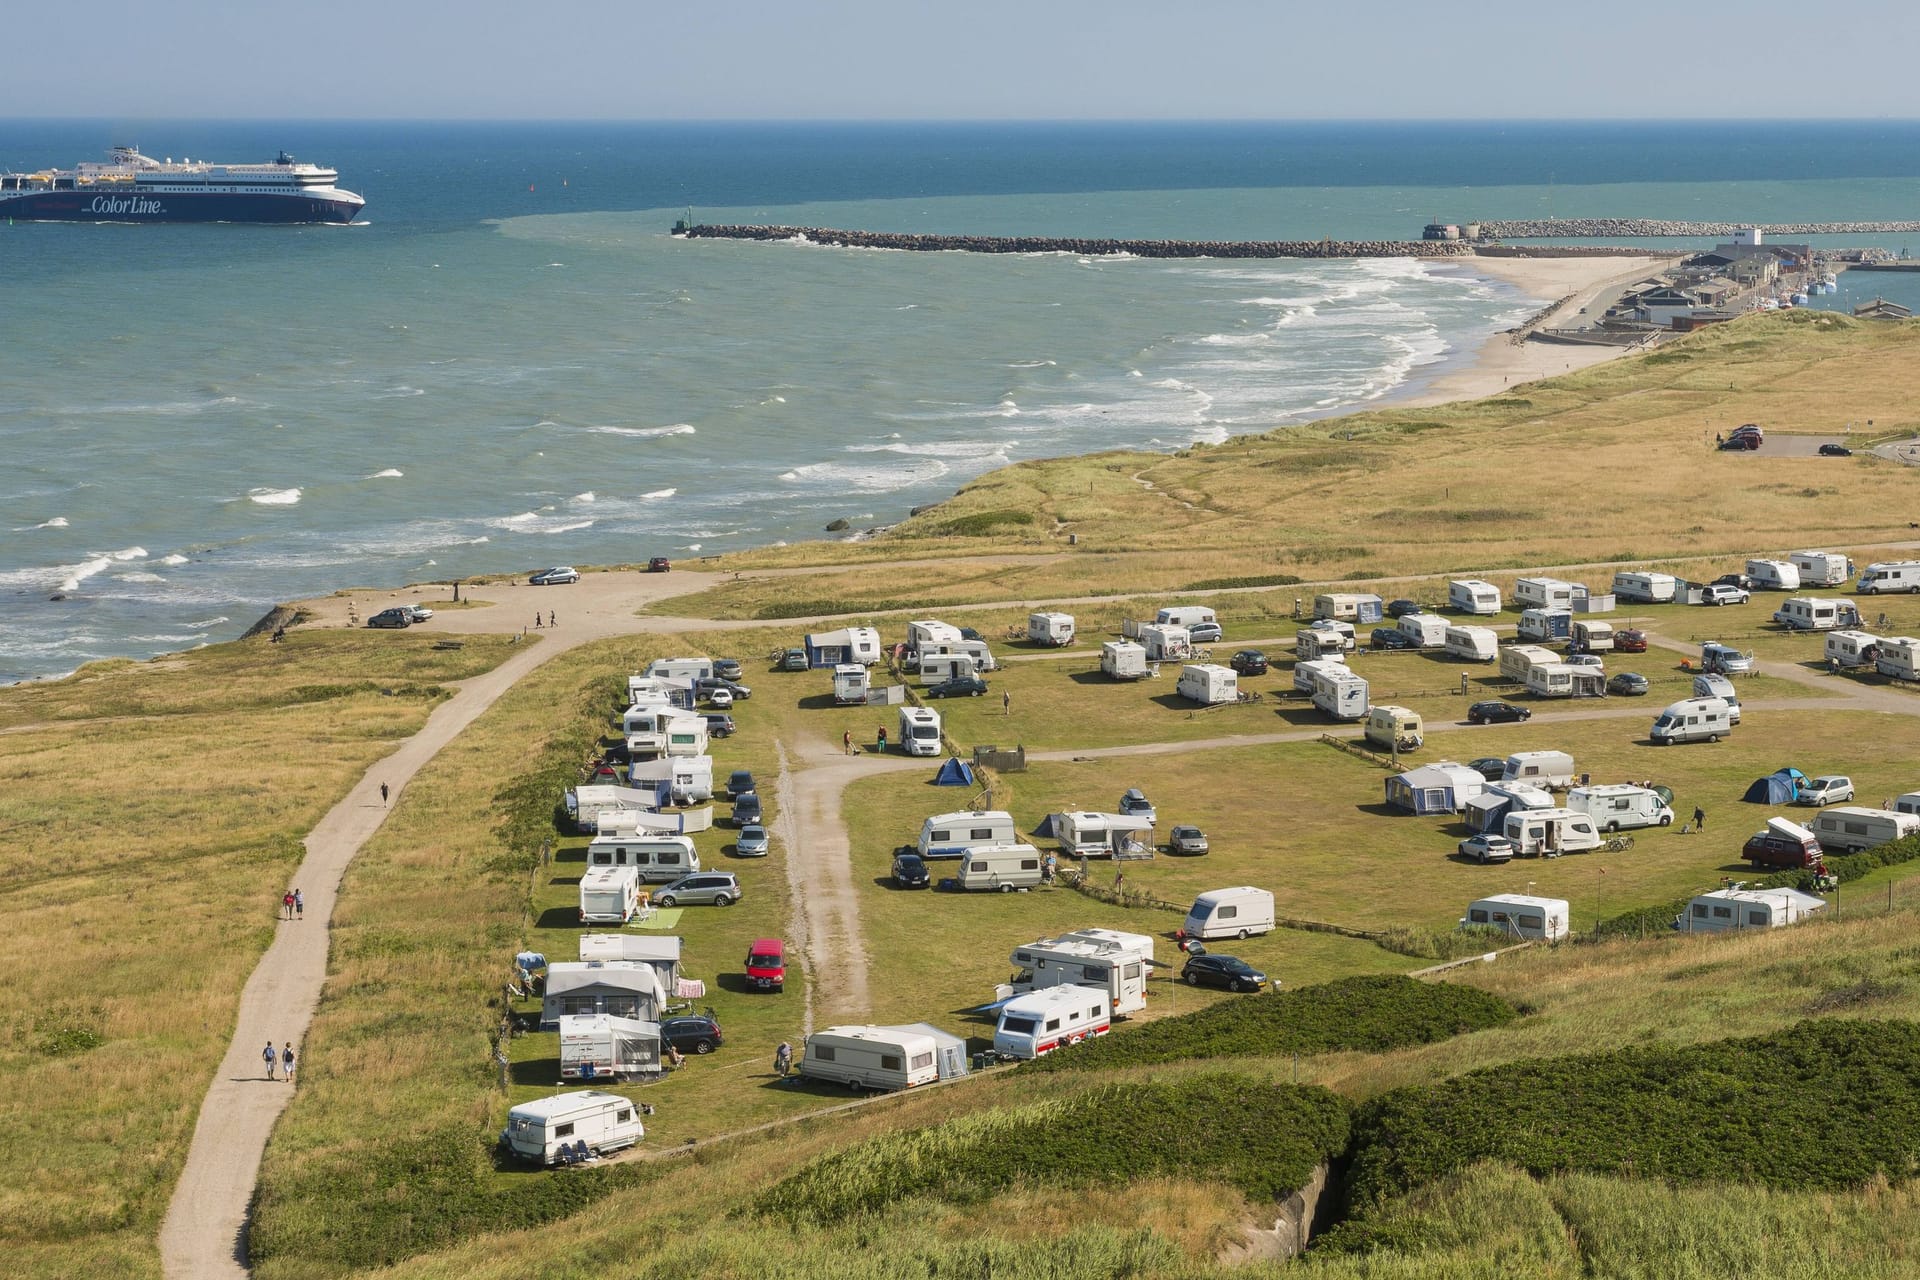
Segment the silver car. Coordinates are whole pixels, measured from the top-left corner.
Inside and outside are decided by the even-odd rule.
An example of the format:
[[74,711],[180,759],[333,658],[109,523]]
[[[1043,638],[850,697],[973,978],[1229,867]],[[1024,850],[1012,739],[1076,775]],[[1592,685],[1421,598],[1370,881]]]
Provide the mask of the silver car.
[[749,824],[740,828],[736,841],[735,855],[744,858],[753,857],[766,857],[769,852],[769,837],[766,827],[758,824]]
[[741,899],[741,889],[736,877],[730,872],[701,872],[686,876],[668,884],[653,894],[652,903],[661,907],[700,905],[730,906]]

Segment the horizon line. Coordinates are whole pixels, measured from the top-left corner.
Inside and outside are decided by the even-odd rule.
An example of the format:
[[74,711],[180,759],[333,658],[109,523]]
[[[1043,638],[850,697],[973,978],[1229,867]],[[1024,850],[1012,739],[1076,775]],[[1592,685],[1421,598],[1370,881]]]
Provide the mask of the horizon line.
[[906,116],[594,116],[429,115],[247,116],[204,114],[130,116],[118,115],[10,115],[0,111],[0,125],[16,123],[112,123],[134,118],[167,123],[438,124],[501,125],[575,124],[790,126],[850,125],[885,126],[1117,126],[1147,127],[1191,125],[1278,126],[1386,125],[1440,127],[1455,125],[1727,125],[1920,124],[1920,114],[1857,116],[1307,116],[1028,117]]

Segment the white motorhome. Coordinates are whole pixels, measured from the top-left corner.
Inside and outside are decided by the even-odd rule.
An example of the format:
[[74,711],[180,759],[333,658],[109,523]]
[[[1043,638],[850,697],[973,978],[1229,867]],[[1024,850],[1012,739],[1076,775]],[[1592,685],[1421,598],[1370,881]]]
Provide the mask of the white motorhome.
[[1566,752],[1555,750],[1533,750],[1514,753],[1506,758],[1502,781],[1509,783],[1517,782],[1553,790],[1569,787],[1577,773],[1573,757]]
[[1692,698],[1673,703],[1663,710],[1653,723],[1650,733],[1653,742],[1662,745],[1698,741],[1717,742],[1731,731],[1731,712],[1724,700],[1717,698]]
[[1879,674],[1893,678],[1911,681],[1920,680],[1920,640],[1913,637],[1897,636],[1883,638],[1876,645],[1875,669]]
[[1236,702],[1239,697],[1236,672],[1228,667],[1216,664],[1195,664],[1182,667],[1176,691],[1182,697],[1204,706],[1209,706]]
[[560,1073],[562,1080],[611,1080],[661,1074],[661,1037],[659,1024],[603,1014],[564,1015],[559,1019]]
[[1531,607],[1522,611],[1516,627],[1516,637],[1523,642],[1546,642],[1569,639],[1573,623],[1571,611],[1564,609],[1553,609],[1541,607]]
[[590,866],[581,877],[578,886],[578,909],[580,923],[601,923],[626,924],[638,910],[638,872],[631,866]]
[[955,880],[961,890],[973,892],[997,891],[1006,892],[1037,887],[1042,881],[1042,856],[1035,847],[1023,843],[973,846],[962,855]]
[[1881,637],[1858,630],[1835,630],[1825,636],[1824,657],[1829,662],[1845,668],[1871,667],[1876,660]]
[[1202,606],[1172,606],[1160,608],[1157,612],[1155,622],[1162,625],[1172,625],[1186,628],[1190,631],[1197,626],[1219,627],[1217,616],[1213,608]]
[[1496,615],[1501,611],[1502,599],[1499,589],[1492,583],[1476,579],[1450,580],[1448,591],[1448,602],[1451,609],[1471,615],[1484,616]]
[[1825,908],[1826,902],[1815,896],[1790,888],[1755,889],[1729,888],[1698,895],[1690,901],[1687,908],[1674,923],[1675,928],[1684,932],[1718,932],[1749,928],[1774,928],[1794,923]]
[[1461,660],[1479,662],[1494,662],[1499,655],[1497,634],[1490,628],[1475,626],[1448,626],[1445,631],[1444,650],[1447,656]]
[[1525,687],[1531,692],[1544,697],[1587,697],[1604,696],[1606,675],[1603,668],[1590,665],[1571,665],[1561,662],[1532,665],[1524,676]]
[[1152,853],[1153,824],[1141,817],[1092,811],[1069,811],[1054,815],[1054,834],[1063,855],[1076,858],[1117,856]]
[[1774,621],[1792,630],[1815,631],[1829,631],[1842,628],[1858,628],[1861,622],[1858,611],[1851,601],[1837,598],[1805,597],[1789,598],[1772,616]]
[[1790,551],[1788,560],[1798,570],[1803,586],[1827,587],[1844,585],[1854,577],[1854,563],[1842,553],[1816,550]]
[[1746,562],[1746,573],[1755,589],[1799,590],[1801,584],[1798,568],[1788,561],[1765,559],[1751,559]]
[[841,706],[866,706],[871,683],[871,673],[868,667],[856,663],[836,664],[833,670],[832,694],[834,703]]
[[1528,673],[1534,666],[1561,663],[1563,656],[1543,646],[1520,644],[1509,646],[1499,651],[1499,662],[1500,672],[1503,677],[1524,683]]
[[1292,673],[1292,682],[1294,691],[1309,694],[1313,693],[1316,673],[1324,672],[1332,676],[1351,672],[1344,659],[1336,655],[1321,658],[1295,661]]
[[1210,940],[1222,938],[1241,939],[1270,932],[1275,926],[1274,896],[1270,891],[1252,886],[1238,886],[1204,892],[1196,897],[1183,923],[1181,931],[1183,937]]
[[1855,587],[1857,594],[1920,593],[1920,561],[1872,562],[1861,573]]
[[596,836],[587,846],[589,874],[598,869],[625,869],[633,871],[642,883],[666,883],[701,870],[701,863],[693,841],[689,836],[636,832],[632,834]]
[[909,621],[906,628],[906,649],[912,653],[922,653],[935,646],[960,642],[964,639],[961,630],[956,626],[937,620]]
[[637,1105],[625,1097],[597,1090],[568,1091],[511,1107],[500,1141],[503,1147],[517,1158],[544,1166],[562,1162],[565,1150],[579,1143],[595,1156],[633,1146],[645,1136]]
[[904,1027],[834,1026],[808,1036],[796,1070],[801,1077],[846,1085],[854,1090],[893,1091],[935,1083],[940,1077],[938,1045],[934,1035]]
[[1076,1045],[1089,1038],[1108,1034],[1111,1028],[1110,1000],[1104,990],[1074,985],[1060,985],[1018,996],[1002,1005],[992,1047],[1001,1056],[1024,1060],[1034,1059],[1065,1046]]
[[1357,635],[1351,624],[1336,622],[1317,622],[1310,627],[1297,630],[1295,637],[1295,661],[1310,661],[1325,657],[1343,657],[1358,650]]
[[1520,606],[1552,610],[1566,610],[1571,611],[1576,593],[1576,584],[1553,578],[1520,578],[1515,582],[1514,599]]
[[1731,680],[1720,674],[1704,673],[1693,678],[1691,687],[1694,698],[1718,698],[1727,703],[1730,724],[1738,726],[1741,722],[1741,709],[1738,695]]
[[1016,966],[1012,981],[996,988],[996,1000],[1060,986],[1090,987],[1105,992],[1113,1015],[1124,1015],[1146,1007],[1146,984],[1153,961],[1153,939],[1147,935],[1089,927],[1027,944],[1012,951],[1009,962]]
[[1406,707],[1384,704],[1370,707],[1364,730],[1364,740],[1386,751],[1414,751],[1424,746],[1423,721],[1419,714]]
[[1062,647],[1073,644],[1075,637],[1075,619],[1073,615],[1061,612],[1039,612],[1028,615],[1027,634],[1030,643],[1048,647]]
[[1822,810],[1806,825],[1818,839],[1823,850],[1835,853],[1854,853],[1909,836],[1920,830],[1920,816],[1903,812],[1856,806],[1834,806]]
[[1652,572],[1621,571],[1616,573],[1613,580],[1613,595],[1624,601],[1644,603],[1666,603],[1675,600],[1677,580],[1674,575]]
[[1447,624],[1441,615],[1422,612],[1402,615],[1397,621],[1397,630],[1421,648],[1442,648],[1445,643]]
[[1368,682],[1342,663],[1331,659],[1323,659],[1312,662],[1297,663],[1295,669],[1296,688],[1304,677],[1313,705],[1337,720],[1356,721],[1364,718],[1370,706]]
[[1514,894],[1502,894],[1474,901],[1460,922],[1462,926],[1484,926],[1497,928],[1514,938],[1553,941],[1569,936],[1569,904],[1564,900]]
[[1149,624],[1139,628],[1138,639],[1143,647],[1146,659],[1151,662],[1167,662],[1184,660],[1190,656],[1192,648],[1190,632],[1186,628],[1172,625]]
[[596,784],[577,786],[564,793],[562,803],[569,822],[577,832],[590,833],[596,831],[601,815],[624,810],[640,810],[653,808],[653,794],[647,790],[611,785]]
[[1006,811],[962,812],[932,815],[925,820],[916,845],[916,851],[924,859],[960,858],[970,849],[983,846],[1016,844],[1020,841],[1012,816]]
[[673,681],[696,681],[714,678],[713,661],[710,657],[674,657],[656,659],[649,664],[644,675],[658,679]]
[[705,754],[708,742],[707,722],[703,716],[692,714],[679,707],[643,704],[631,707],[623,714],[623,726],[630,759],[647,759],[667,755],[683,756]]
[[936,756],[941,754],[942,722],[938,712],[929,707],[901,706],[899,714],[898,740],[905,753],[910,756]]
[[1593,818],[1587,814],[1564,808],[1511,810],[1504,820],[1502,832],[1512,844],[1516,855],[1557,857],[1565,853],[1588,851],[1600,847],[1602,841]]
[[647,787],[664,796],[671,805],[694,805],[713,798],[711,755],[692,756],[671,756],[652,761],[634,763],[629,770],[630,781],[635,788]]
[[1572,788],[1567,795],[1566,808],[1591,816],[1603,833],[1633,828],[1670,825],[1674,816],[1671,808],[1653,789],[1629,784],[1597,784]]
[[1570,646],[1573,651],[1586,653],[1609,652],[1615,648],[1615,628],[1608,622],[1584,619],[1573,622],[1570,637]]
[[665,756],[675,759],[706,758],[710,743],[708,723],[704,716],[692,716],[683,714],[667,722],[666,731]]
[[1126,640],[1103,642],[1101,649],[1101,671],[1111,679],[1129,681],[1147,678],[1151,674],[1145,649],[1142,645]]
[[1893,811],[1901,813],[1920,815],[1920,792],[1908,792],[1896,797],[1894,802]]

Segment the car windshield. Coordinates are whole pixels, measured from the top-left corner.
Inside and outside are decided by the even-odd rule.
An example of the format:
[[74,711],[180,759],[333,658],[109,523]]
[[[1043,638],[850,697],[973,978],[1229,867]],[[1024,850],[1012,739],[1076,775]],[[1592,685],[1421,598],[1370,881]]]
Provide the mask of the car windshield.
[[1219,966],[1223,971],[1239,975],[1244,975],[1253,972],[1251,968],[1245,961],[1230,956],[1219,960]]

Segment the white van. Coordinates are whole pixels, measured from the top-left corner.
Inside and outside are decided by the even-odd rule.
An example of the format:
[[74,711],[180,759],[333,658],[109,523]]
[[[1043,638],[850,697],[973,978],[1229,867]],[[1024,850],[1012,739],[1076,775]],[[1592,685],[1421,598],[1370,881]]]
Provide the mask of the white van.
[[971,848],[990,845],[1010,845],[1019,841],[1013,818],[1008,811],[962,812],[929,816],[924,822],[916,847],[917,853],[924,859],[960,858]]
[[902,706],[899,714],[898,741],[908,756],[936,756],[942,753],[941,739],[942,725],[939,713],[931,708],[914,706]]
[[1920,561],[1899,561],[1870,563],[1859,577],[1854,590],[1859,594],[1908,593],[1920,593]]
[[643,883],[665,883],[702,870],[701,863],[692,838],[682,835],[665,835],[636,832],[625,835],[596,836],[587,846],[587,859],[590,870],[604,869],[632,869]]
[[1591,816],[1603,833],[1633,828],[1671,825],[1674,815],[1671,809],[1653,789],[1629,784],[1597,784],[1573,788],[1568,792],[1566,808]]
[[1075,619],[1073,615],[1061,612],[1039,612],[1028,615],[1027,634],[1030,643],[1048,647],[1062,647],[1073,644],[1075,637]]
[[972,659],[976,673],[989,673],[998,669],[998,665],[986,641],[963,639],[922,646],[917,652],[921,673],[925,675],[927,663],[941,656],[965,656]]
[[1807,597],[1794,597],[1783,602],[1782,608],[1774,612],[1772,620],[1790,629],[1806,631],[1829,631],[1839,628],[1857,628],[1861,621],[1858,611],[1851,601],[1837,598]]
[[1450,580],[1448,591],[1448,602],[1451,609],[1471,615],[1488,616],[1501,612],[1502,600],[1500,590],[1492,583],[1475,579]]
[[1448,626],[1445,631],[1444,651],[1447,656],[1462,660],[1480,662],[1494,662],[1498,655],[1498,635],[1491,628],[1476,626]]
[[838,1026],[816,1032],[806,1038],[803,1055],[795,1067],[801,1077],[842,1084],[856,1090],[899,1090],[934,1083],[938,1080],[937,1043],[932,1035],[904,1027]]
[[833,702],[839,706],[866,706],[871,685],[871,673],[868,667],[855,663],[835,664],[833,671]]
[[1721,698],[1692,698],[1673,703],[1663,710],[1653,723],[1650,733],[1653,742],[1662,745],[1698,741],[1717,742],[1732,730],[1731,710]]
[[1484,926],[1498,928],[1515,938],[1554,941],[1568,936],[1569,904],[1564,900],[1513,894],[1503,894],[1477,900],[1470,904],[1467,915],[1459,921],[1462,926]]
[[1522,783],[1550,790],[1558,790],[1570,786],[1577,772],[1574,760],[1570,754],[1556,750],[1520,751],[1507,757],[1501,781],[1508,783]]
[[578,891],[580,923],[626,924],[638,910],[638,873],[632,866],[596,866],[588,868],[579,881]]
[[1142,645],[1126,640],[1103,642],[1101,650],[1101,671],[1111,679],[1129,681],[1147,678],[1151,674],[1145,649]]
[[960,889],[975,892],[990,891],[1007,892],[1036,887],[1042,882],[1042,856],[1035,847],[1023,843],[974,846],[962,855],[956,881]]
[[583,1142],[590,1153],[599,1155],[635,1145],[645,1134],[636,1105],[625,1097],[593,1089],[557,1094],[515,1106],[508,1113],[507,1124],[499,1138],[503,1147],[517,1158],[541,1165],[560,1163],[563,1149]]
[[1229,667],[1213,664],[1194,664],[1183,667],[1176,689],[1177,695],[1204,706],[1208,706],[1237,702],[1239,695],[1237,684],[1238,674]]
[[1231,937],[1241,939],[1270,932],[1275,926],[1274,897],[1270,891],[1250,886],[1240,886],[1204,892],[1197,896],[1185,918],[1181,932],[1184,937],[1205,940]]
[[[1576,593],[1576,584],[1552,578],[1520,578],[1515,583],[1514,599],[1520,606],[1554,610],[1571,610]],[[1584,594],[1584,587],[1579,593]]]
[[1041,1057],[1060,1047],[1078,1044],[1089,1038],[1108,1034],[1111,1028],[1110,1002],[1105,991],[1089,987],[1062,985],[1017,996],[1002,1006],[993,1039],[993,1049],[1001,1056],[1025,1060]]
[[1906,814],[1920,815],[1920,792],[1908,792],[1896,797],[1894,802],[1893,811]]
[[1789,561],[1798,569],[1803,586],[1842,586],[1854,576],[1854,566],[1850,558],[1841,553],[1813,550],[1797,550],[1789,553]]
[[1651,572],[1620,571],[1613,578],[1613,594],[1623,601],[1645,603],[1666,603],[1675,600],[1677,578],[1670,574]]
[[1584,813],[1565,808],[1511,810],[1504,820],[1503,833],[1512,844],[1515,855],[1557,857],[1565,853],[1588,851],[1600,847],[1602,840],[1593,818]]
[[1798,590],[1801,584],[1798,567],[1788,561],[1761,559],[1749,559],[1746,564],[1746,572],[1754,589]]
[[[1191,631],[1196,628],[1205,628],[1218,634],[1219,626],[1215,610],[1204,606],[1173,606],[1158,609],[1155,620],[1156,624],[1184,627]],[[1223,635],[1215,634],[1214,639],[1222,639]]]
[[1727,703],[1730,725],[1738,725],[1741,721],[1741,710],[1738,696],[1733,684],[1726,676],[1712,673],[1695,675],[1692,682],[1692,693],[1695,698],[1717,698]]
[[1875,847],[1920,832],[1920,816],[1911,813],[1853,806],[1835,806],[1823,810],[1806,824],[1818,839],[1823,850],[1835,853],[1852,853]]
[[614,1080],[644,1075],[658,1075],[662,1070],[659,1024],[605,1014],[563,1015],[559,1018],[560,1074],[563,1080]]

